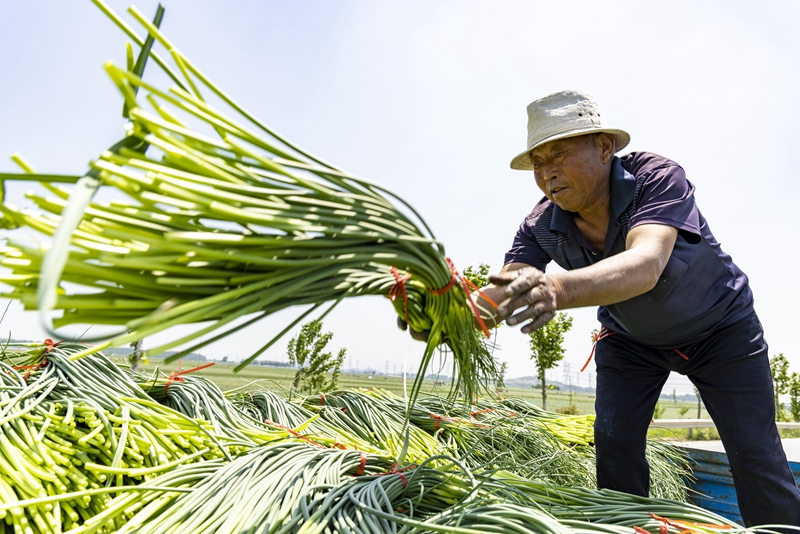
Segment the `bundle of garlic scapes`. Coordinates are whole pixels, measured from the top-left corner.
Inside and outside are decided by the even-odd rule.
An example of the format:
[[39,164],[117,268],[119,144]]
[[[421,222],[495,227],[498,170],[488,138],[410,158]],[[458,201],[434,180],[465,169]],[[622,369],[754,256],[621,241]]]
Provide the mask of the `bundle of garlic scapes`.
[[[189,352],[225,337],[279,310],[293,306],[310,305],[293,323],[236,368],[240,370],[311,313],[329,301],[333,306],[346,297],[373,294],[389,295],[399,315],[417,330],[431,330],[412,394],[416,396],[424,373],[441,343],[449,345],[453,357],[454,390],[471,399],[484,379],[494,377],[495,367],[480,330],[473,326],[475,308],[467,283],[445,256],[444,248],[412,207],[385,188],[349,174],[304,151],[266,127],[214,84],[135,8],[128,10],[150,35],[144,40],[99,0],[93,1],[172,78],[174,85],[165,90],[145,82],[131,60],[126,70],[107,62],[106,71],[123,96],[129,119],[125,138],[90,163],[90,171],[82,177],[38,175],[18,157],[27,175],[0,175],[0,180],[39,179],[55,196],[28,195],[43,212],[20,211],[9,205],[0,205],[6,226],[29,227],[53,238],[36,248],[7,237],[0,263],[13,271],[0,280],[14,289],[4,294],[46,314],[58,310],[52,328],[73,324],[117,325],[118,330],[90,348],[72,356],[78,358],[108,347],[118,347],[177,325],[207,323],[190,334],[148,350],[152,356],[178,346]],[[100,186],[124,192],[126,201],[101,204],[91,199]],[[205,90],[228,105],[225,113],[208,104],[201,94]],[[173,67],[148,46],[154,39],[170,52]],[[54,183],[73,181],[72,188]]]

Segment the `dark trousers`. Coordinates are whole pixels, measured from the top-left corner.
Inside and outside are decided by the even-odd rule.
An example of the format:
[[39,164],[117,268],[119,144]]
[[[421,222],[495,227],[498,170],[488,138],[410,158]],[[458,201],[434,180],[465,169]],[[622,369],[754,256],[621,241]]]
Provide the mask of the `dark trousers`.
[[660,392],[671,370],[687,375],[700,392],[702,399],[718,430],[730,463],[741,514],[747,526],[769,524],[800,525],[800,494],[788,466],[775,423],[774,397],[766,344],[760,322],[754,313],[730,326],[714,332],[702,341],[685,347],[676,347],[683,355],[674,350],[652,349],[617,334],[603,338],[596,346],[597,382],[595,436],[598,486],[644,496],[649,493],[649,467],[645,457],[646,435]]

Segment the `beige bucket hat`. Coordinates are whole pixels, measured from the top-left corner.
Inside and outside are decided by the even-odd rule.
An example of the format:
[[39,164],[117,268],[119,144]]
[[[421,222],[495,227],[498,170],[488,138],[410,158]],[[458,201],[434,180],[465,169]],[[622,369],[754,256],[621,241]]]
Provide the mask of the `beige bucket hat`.
[[615,151],[622,150],[630,141],[630,135],[625,131],[609,127],[594,98],[587,92],[577,89],[571,89],[552,93],[527,105],[528,122],[527,149],[512,159],[510,165],[512,169],[523,170],[532,170],[529,154],[534,148],[551,141],[593,133],[604,132],[614,135],[615,141]]

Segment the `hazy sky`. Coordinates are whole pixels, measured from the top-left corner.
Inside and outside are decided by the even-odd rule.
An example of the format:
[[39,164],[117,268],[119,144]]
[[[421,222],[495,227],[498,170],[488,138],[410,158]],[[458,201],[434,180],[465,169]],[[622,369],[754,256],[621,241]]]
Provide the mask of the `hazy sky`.
[[[633,137],[627,150],[653,151],[680,163],[697,189],[698,204],[723,247],[749,276],[772,354],[785,353],[795,371],[800,371],[800,355],[795,338],[798,289],[795,242],[800,229],[795,208],[799,188],[796,165],[800,135],[800,78],[798,74],[800,2],[682,2],[394,1],[225,2],[168,0],[163,28],[182,51],[259,117],[287,137],[337,165],[397,191],[422,213],[459,268],[488,262],[496,272],[520,222],[541,196],[530,173],[509,170],[508,161],[525,147],[526,104],[555,90],[578,86],[594,94],[612,126],[627,130]],[[121,99],[101,69],[105,59],[124,64],[125,36],[88,1],[4,2],[0,34],[0,171],[17,171],[7,156],[18,150],[42,172],[81,173],[89,160],[122,136]],[[395,329],[393,308],[383,297],[364,297],[346,302],[324,322],[335,334],[332,346],[348,348],[347,365],[400,371],[405,360],[415,369],[423,347]],[[246,357],[296,315],[283,313],[204,351],[211,356]],[[526,338],[515,328],[500,329],[498,359],[509,362],[509,376],[533,375]],[[571,310],[576,322],[568,336],[566,361],[575,372],[589,355],[589,332],[597,326],[594,309]],[[12,305],[0,328],[18,337],[44,338],[36,317]],[[265,357],[284,360],[285,342],[279,342]],[[22,186],[9,186],[10,196],[23,205]],[[155,12],[155,1],[136,4],[148,16]],[[688,392],[685,381],[673,380],[667,385]],[[114,0],[110,5],[121,14],[129,4]],[[587,386],[590,373],[572,379]],[[552,375],[563,380],[563,369]]]

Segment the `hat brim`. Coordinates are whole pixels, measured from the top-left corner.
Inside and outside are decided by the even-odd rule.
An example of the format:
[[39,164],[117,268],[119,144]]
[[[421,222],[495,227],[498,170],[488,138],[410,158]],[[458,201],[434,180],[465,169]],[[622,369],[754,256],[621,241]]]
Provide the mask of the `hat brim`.
[[546,143],[560,139],[570,138],[593,133],[608,133],[614,136],[615,140],[615,153],[625,148],[630,143],[630,136],[625,130],[605,128],[587,128],[578,130],[571,130],[554,135],[539,141],[512,159],[510,165],[511,168],[517,170],[534,170],[530,160],[530,154],[532,150]]

